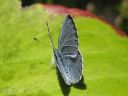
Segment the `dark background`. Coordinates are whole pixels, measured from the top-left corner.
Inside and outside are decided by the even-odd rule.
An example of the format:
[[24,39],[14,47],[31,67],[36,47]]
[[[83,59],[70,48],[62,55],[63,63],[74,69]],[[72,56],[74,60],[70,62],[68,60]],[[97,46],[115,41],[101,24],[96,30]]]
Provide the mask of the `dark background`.
[[[51,4],[58,4],[66,6],[67,7],[71,7],[69,8],[75,7],[81,9],[90,11],[95,14],[103,18],[112,24],[116,25],[117,26],[121,29],[127,34],[128,34],[128,26],[127,28],[128,22],[128,16],[124,13],[127,13],[128,11],[128,0],[21,0],[22,2],[22,7],[30,6],[31,5],[36,3]],[[123,9],[122,7],[125,7],[123,6],[127,7]]]

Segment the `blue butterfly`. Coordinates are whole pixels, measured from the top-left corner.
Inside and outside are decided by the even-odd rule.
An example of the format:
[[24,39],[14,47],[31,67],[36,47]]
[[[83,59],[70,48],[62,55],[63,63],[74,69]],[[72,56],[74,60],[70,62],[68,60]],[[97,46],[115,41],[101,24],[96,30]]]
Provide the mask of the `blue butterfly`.
[[67,15],[63,23],[60,35],[58,41],[58,48],[57,50],[54,46],[52,37],[49,30],[48,23],[47,24],[49,34],[53,49],[54,53],[54,56],[57,63],[56,66],[59,70],[59,71],[61,74],[66,84],[69,85],[75,84],[79,82],[81,80],[82,76],[82,58],[80,53],[78,49],[78,39],[77,30],[75,26],[75,24],[71,16],[69,15]]

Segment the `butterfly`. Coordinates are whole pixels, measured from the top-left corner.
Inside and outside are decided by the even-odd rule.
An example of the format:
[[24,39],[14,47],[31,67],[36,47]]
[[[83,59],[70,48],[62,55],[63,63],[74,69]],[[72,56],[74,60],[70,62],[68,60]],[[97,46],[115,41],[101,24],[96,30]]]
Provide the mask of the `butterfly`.
[[63,23],[60,35],[58,41],[58,49],[54,47],[53,40],[49,30],[48,23],[47,24],[49,34],[53,49],[54,53],[54,56],[57,63],[56,66],[61,74],[66,84],[66,85],[70,85],[78,83],[81,80],[82,76],[82,57],[78,49],[78,37],[77,30],[75,26],[75,24],[71,16],[69,15],[68,14],[65,18],[64,22]]

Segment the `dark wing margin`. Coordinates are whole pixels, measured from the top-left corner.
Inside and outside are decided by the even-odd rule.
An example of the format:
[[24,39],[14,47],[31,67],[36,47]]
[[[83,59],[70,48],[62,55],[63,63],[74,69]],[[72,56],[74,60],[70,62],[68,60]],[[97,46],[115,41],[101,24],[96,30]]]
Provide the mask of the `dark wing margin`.
[[59,39],[58,49],[60,50],[63,56],[67,56],[75,58],[77,56],[78,50],[78,39],[77,30],[75,26],[75,24],[71,16],[69,15],[67,15],[63,23]]

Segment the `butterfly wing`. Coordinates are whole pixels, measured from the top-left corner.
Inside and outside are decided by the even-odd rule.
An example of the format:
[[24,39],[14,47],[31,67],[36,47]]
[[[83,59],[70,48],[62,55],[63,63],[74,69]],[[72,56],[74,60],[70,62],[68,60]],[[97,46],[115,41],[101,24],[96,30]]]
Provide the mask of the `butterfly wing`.
[[67,85],[70,85],[70,83],[68,79],[66,74],[67,72],[66,68],[67,70],[67,66],[64,65],[61,54],[59,54],[61,53],[57,50],[54,51],[55,55],[56,63],[57,63],[57,67],[59,70],[64,80]]
[[62,26],[62,29],[60,34],[58,46],[60,46],[57,48],[61,51],[62,55],[66,56],[75,57],[76,57],[76,56],[78,52],[78,37],[76,28],[72,18],[70,15],[66,15],[68,16],[66,17]]
[[58,60],[57,66],[62,76],[65,81],[66,84],[69,85],[77,83],[81,78],[82,74],[82,59],[80,54],[78,50],[78,37],[76,28],[72,18],[69,14],[65,19],[62,27],[61,33],[59,39],[59,43],[58,54],[60,54],[61,59]]
[[67,85],[75,84],[81,80],[82,74],[82,61],[80,53],[78,51],[78,54],[76,58],[70,58],[66,56],[67,57],[63,57],[61,53],[57,50],[55,52],[55,56],[57,63],[57,67],[59,70],[64,80]]

